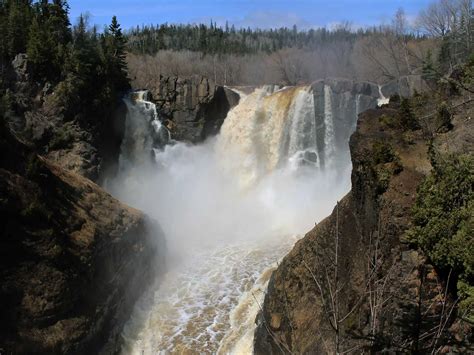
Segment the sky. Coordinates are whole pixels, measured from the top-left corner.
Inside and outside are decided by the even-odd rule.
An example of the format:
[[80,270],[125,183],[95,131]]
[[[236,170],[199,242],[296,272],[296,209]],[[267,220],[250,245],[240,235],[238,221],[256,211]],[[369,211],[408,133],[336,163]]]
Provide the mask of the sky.
[[354,27],[369,26],[384,23],[388,23],[393,15],[400,7],[404,9],[408,19],[413,20],[420,9],[424,8],[433,0],[279,0],[129,0],[69,0],[71,17],[74,21],[82,13],[89,13],[91,24],[102,26],[109,23],[112,16],[116,15],[120,24],[126,29],[137,25],[169,23],[208,23],[212,20],[219,25],[223,25],[227,22],[237,27],[268,28],[296,26],[301,29],[306,29],[320,27],[330,27],[343,21],[350,21]]

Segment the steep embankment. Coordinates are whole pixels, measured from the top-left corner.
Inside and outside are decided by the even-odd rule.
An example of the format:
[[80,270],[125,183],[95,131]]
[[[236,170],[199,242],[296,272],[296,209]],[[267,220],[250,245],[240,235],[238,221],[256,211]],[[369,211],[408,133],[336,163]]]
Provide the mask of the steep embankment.
[[[397,103],[385,108],[368,111],[360,115],[356,132],[351,138],[350,144],[353,167],[351,192],[343,198],[331,215],[306,235],[283,260],[271,278],[262,311],[257,319],[258,326],[255,341],[255,350],[257,354],[280,353],[310,353],[359,352],[363,349],[417,352],[438,349],[440,345],[453,346],[469,340],[469,327],[463,332],[464,324],[453,322],[456,306],[445,287],[446,274],[441,278],[423,253],[410,247],[404,240],[405,231],[413,224],[411,210],[416,198],[417,187],[431,169],[427,141],[420,130],[405,130],[392,123],[400,119],[401,109]],[[452,131],[435,135],[434,145],[439,146],[452,153],[473,151],[472,105],[454,118]]]
[[116,344],[121,326],[128,317],[135,300],[154,279],[159,264],[155,259],[160,257],[163,246],[162,237],[155,232],[160,229],[140,212],[122,204],[92,182],[79,175],[65,170],[36,154],[2,127],[0,146],[2,150],[0,174],[0,208],[3,220],[0,243],[0,319],[0,352],[13,353],[79,353],[96,352],[108,342]]

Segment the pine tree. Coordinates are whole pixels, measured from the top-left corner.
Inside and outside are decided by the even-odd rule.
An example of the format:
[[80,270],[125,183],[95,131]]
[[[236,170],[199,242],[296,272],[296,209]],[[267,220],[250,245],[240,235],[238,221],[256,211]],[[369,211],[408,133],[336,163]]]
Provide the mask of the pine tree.
[[54,43],[51,38],[49,31],[43,26],[39,16],[35,16],[30,26],[29,37],[27,45],[27,49],[28,59],[34,67],[34,74],[36,78],[43,79],[48,79],[52,73],[55,73],[57,69],[54,63],[54,52],[51,50],[54,49]]
[[114,79],[112,85],[116,90],[125,90],[129,89],[129,80],[127,76],[127,69],[125,49],[126,42],[121,29],[120,25],[117,20],[116,16],[112,16],[112,21],[108,29],[104,34],[104,58],[109,77]]
[[436,71],[435,65],[433,61],[432,51],[428,49],[428,52],[424,61],[422,69],[422,76],[425,81],[432,83],[436,82],[439,78],[439,76]]
[[9,58],[12,58],[19,53],[23,53],[26,51],[26,47],[29,31],[29,27],[31,20],[31,0],[10,0],[6,1],[8,12],[8,23],[6,37]]
[[420,127],[413,112],[410,102],[410,100],[406,98],[402,98],[401,100],[400,107],[400,123],[402,128],[406,130],[414,130]]

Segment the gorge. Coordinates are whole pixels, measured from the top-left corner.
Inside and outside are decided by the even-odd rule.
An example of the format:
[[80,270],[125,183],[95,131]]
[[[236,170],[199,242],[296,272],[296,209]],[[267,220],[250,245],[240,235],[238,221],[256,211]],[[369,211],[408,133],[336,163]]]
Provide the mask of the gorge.
[[133,93],[126,99],[128,110],[122,144],[118,175],[106,185],[114,195],[159,221],[167,240],[167,272],[140,301],[124,330],[123,353],[150,354],[157,352],[250,353],[253,348],[254,319],[262,302],[268,279],[277,262],[288,252],[294,242],[329,212],[332,205],[349,190],[350,161],[347,142],[354,129],[359,112],[378,105],[379,86],[368,83],[356,83],[346,80],[317,81],[309,86],[279,88],[275,85],[253,88],[225,88],[240,96],[239,102],[228,113],[218,135],[196,145],[175,141],[161,122],[151,94],[145,90]]
[[[0,355],[21,354],[237,354],[474,354],[474,13],[471,0],[432,0],[425,8],[412,0],[407,13],[388,2],[350,6],[341,2],[279,2],[271,5],[280,15],[261,3],[236,1],[147,4],[143,1],[117,3],[58,0],[0,0],[0,351]],[[359,16],[360,28],[348,22],[328,23],[340,5],[347,17]],[[198,15],[213,16],[210,25],[195,22]],[[394,16],[388,22],[372,23],[374,18],[386,18],[391,10]],[[225,17],[213,18],[224,9],[230,22],[220,26]],[[315,14],[325,17],[317,28],[315,23]],[[113,12],[121,13],[122,28]],[[286,22],[276,29],[281,14]],[[251,16],[260,7],[262,16]],[[292,15],[299,11],[302,22]]]

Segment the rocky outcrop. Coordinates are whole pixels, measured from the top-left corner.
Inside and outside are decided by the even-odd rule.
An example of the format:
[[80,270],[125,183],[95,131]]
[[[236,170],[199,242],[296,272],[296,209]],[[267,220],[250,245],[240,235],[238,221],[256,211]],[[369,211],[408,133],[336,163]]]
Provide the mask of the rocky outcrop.
[[157,224],[138,211],[119,202],[92,182],[37,155],[2,127],[0,146],[3,152],[0,163],[0,208],[3,220],[0,241],[0,332],[0,353],[62,353],[75,354],[96,353],[108,342],[118,344],[120,330],[130,313],[135,301],[149,284],[154,280],[159,269],[164,246],[163,237]]
[[186,141],[195,143],[200,142],[209,136],[217,134],[229,110],[239,102],[239,95],[226,87],[214,85],[211,81],[205,78],[195,76],[187,79],[182,79],[175,77],[161,77],[156,87],[148,88],[151,94],[151,99],[157,106],[158,113],[161,119],[169,129],[173,138],[180,141]]
[[115,164],[118,158],[125,119],[124,105],[117,101],[116,107],[106,107],[94,117],[83,117],[81,113],[81,107],[74,107],[66,111],[60,96],[59,84],[55,86],[48,82],[40,84],[32,79],[32,69],[26,54],[18,54],[12,62],[7,71],[6,82],[8,86],[5,97],[8,98],[8,109],[4,116],[9,128],[25,141],[31,143],[39,154],[44,155],[50,160],[71,171],[86,177],[94,181],[98,181],[103,172]]
[[[453,324],[455,304],[443,281],[446,275],[439,275],[423,254],[404,243],[404,233],[411,225],[411,208],[415,200],[417,187],[431,168],[428,156],[428,143],[420,131],[407,133],[386,123],[397,116],[397,104],[382,109],[370,110],[360,115],[356,131],[350,141],[351,155],[353,164],[351,192],[339,202],[333,213],[305,236],[282,261],[270,280],[262,311],[257,318],[257,327],[254,346],[256,354],[303,353],[307,354],[381,352],[427,353],[442,346],[443,351],[467,351],[464,347],[471,331],[463,329],[460,324]],[[454,121],[454,129],[449,135],[459,137],[466,128],[465,117],[463,123]],[[449,137],[443,135],[435,140],[441,144]],[[458,144],[463,150],[467,144]]]

